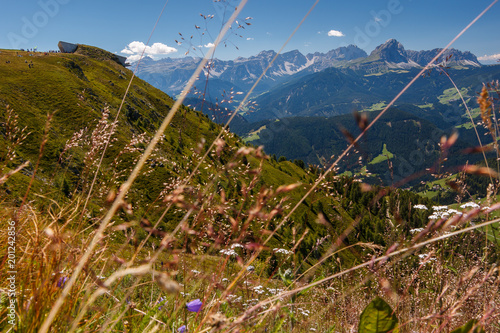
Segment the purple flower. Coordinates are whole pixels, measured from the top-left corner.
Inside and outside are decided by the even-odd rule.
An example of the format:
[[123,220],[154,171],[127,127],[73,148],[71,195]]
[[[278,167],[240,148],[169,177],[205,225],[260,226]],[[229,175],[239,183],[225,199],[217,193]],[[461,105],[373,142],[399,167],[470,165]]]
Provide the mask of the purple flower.
[[202,302],[199,300],[201,299],[196,299],[192,301],[187,303],[186,306],[188,310],[189,311],[194,312],[198,312],[201,310]]
[[157,304],[159,304],[158,310],[161,310],[162,308],[167,302],[166,298],[162,296],[159,300],[158,302],[157,300]]
[[180,327],[179,327],[177,331],[180,333],[183,333],[187,331],[187,329],[185,325],[184,325]]
[[64,276],[62,277],[60,277],[57,283],[57,287],[59,288],[63,288],[65,284],[68,279],[68,277]]

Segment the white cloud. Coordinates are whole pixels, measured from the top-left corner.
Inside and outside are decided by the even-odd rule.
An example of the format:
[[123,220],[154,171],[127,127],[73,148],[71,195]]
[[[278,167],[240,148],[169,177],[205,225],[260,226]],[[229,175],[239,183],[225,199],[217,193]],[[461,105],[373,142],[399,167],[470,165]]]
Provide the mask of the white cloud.
[[486,55],[478,57],[477,59],[480,61],[496,61],[500,59],[500,53],[498,54],[490,55]]
[[127,59],[128,62],[135,62],[139,60],[140,60],[141,56],[140,54],[133,54],[135,55],[128,56]]
[[206,48],[211,48],[215,45],[213,43],[209,42],[209,43],[203,46]]
[[340,31],[336,30],[332,30],[328,31],[328,36],[331,37],[342,37],[346,36]]
[[145,56],[149,56],[153,57],[161,55],[164,55],[172,53],[177,52],[177,49],[166,45],[162,43],[155,43],[151,46],[147,46],[142,42],[137,41],[133,41],[126,46],[121,52],[125,54],[130,55],[127,59],[129,61],[138,61],[143,51]]
[[122,50],[121,53],[129,54],[130,55],[134,54],[135,53],[131,50],[126,48],[127,49]]

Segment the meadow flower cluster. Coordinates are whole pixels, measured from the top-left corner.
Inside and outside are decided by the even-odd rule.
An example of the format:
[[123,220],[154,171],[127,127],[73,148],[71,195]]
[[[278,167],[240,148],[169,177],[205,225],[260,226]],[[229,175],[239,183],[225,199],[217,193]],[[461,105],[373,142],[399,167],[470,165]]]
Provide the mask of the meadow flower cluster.
[[433,209],[433,213],[428,217],[430,220],[436,220],[444,218],[447,218],[456,214],[458,215],[462,215],[462,213],[455,209],[449,209],[448,206],[433,206],[432,209]]
[[478,203],[471,202],[470,202],[460,205],[460,208],[464,209],[469,208],[480,208],[480,205],[476,204]]
[[275,248],[274,247],[273,252],[279,254],[290,255],[294,253],[292,251],[281,248]]
[[219,251],[222,254],[228,256],[237,256],[237,253],[232,249],[223,249]]

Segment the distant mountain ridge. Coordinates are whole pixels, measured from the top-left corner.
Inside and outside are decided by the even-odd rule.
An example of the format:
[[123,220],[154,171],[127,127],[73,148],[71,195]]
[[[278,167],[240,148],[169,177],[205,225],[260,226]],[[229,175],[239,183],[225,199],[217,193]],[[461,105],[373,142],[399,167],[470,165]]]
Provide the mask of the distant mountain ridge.
[[[265,91],[274,86],[285,81],[291,76],[301,73],[306,74],[320,71],[327,68],[336,66],[352,60],[367,56],[366,52],[353,45],[332,50],[326,53],[317,53],[304,55],[297,50],[286,52],[278,55],[275,61],[263,78],[259,87],[259,91]],[[204,70],[204,79],[208,75],[210,79],[224,81],[241,90],[245,90],[251,87],[275,57],[277,52],[271,50],[261,51],[258,55],[247,58],[241,57],[227,61],[216,59],[211,60]],[[178,95],[201,59],[192,57],[184,58],[168,58],[155,61],[149,57],[143,60],[139,66],[138,75],[158,88],[172,95]]]
[[[363,50],[354,45],[342,47],[323,53],[317,52],[304,55],[297,50],[286,52],[278,55],[257,88],[256,93],[262,93],[290,79],[321,71],[332,67],[371,71],[382,71],[390,69],[403,69],[424,67],[441,49],[422,51],[405,50],[402,44],[393,38],[384,43],[380,45],[369,55]],[[204,91],[204,83],[207,77],[212,80],[209,94],[213,96],[217,95],[232,88],[239,91],[247,91],[255,82],[271,62],[276,55],[276,51],[268,50],[247,58],[240,57],[229,61],[214,59],[207,65],[196,89]],[[138,76],[171,95],[176,95],[180,93],[199,62],[200,58],[187,57],[183,58],[168,58],[155,61],[149,57],[142,61],[138,70]],[[467,51],[463,52],[455,49],[448,49],[438,62],[442,61],[451,55],[449,66],[474,67],[481,67],[475,55]]]
[[[461,52],[461,51],[452,48],[445,51],[442,56],[438,60],[438,62],[443,62],[447,57],[451,56],[450,60],[450,64],[455,64],[459,65],[468,66],[480,67],[481,65],[475,55],[468,51]],[[441,48],[437,48],[432,50],[426,51],[413,51],[409,50],[407,51],[408,57],[411,60],[422,66],[424,66],[432,60],[442,49]]]

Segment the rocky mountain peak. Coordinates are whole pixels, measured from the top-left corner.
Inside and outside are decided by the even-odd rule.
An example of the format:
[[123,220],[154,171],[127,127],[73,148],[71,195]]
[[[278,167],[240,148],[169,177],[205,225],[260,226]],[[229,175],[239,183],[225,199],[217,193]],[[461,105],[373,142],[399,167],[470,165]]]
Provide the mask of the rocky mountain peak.
[[270,58],[272,59],[276,54],[277,53],[273,50],[263,50],[265,51],[261,51],[256,57],[263,58]]
[[392,63],[400,63],[408,61],[407,53],[402,44],[395,39],[390,39],[384,43],[378,46],[370,55],[370,57],[374,56],[378,56],[380,60],[385,61]]
[[351,44],[345,47],[340,47],[336,49],[330,51],[326,53],[326,57],[331,59],[344,60],[353,60],[355,59],[367,57],[367,55],[365,51],[356,46]]

